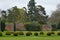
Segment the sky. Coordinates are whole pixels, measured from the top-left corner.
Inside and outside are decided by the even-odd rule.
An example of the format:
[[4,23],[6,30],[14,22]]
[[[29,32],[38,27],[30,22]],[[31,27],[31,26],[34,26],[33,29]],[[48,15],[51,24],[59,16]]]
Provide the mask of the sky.
[[[6,10],[15,6],[19,7],[17,8],[27,7],[27,5],[29,1],[30,0],[0,0],[0,9],[2,10]],[[50,16],[52,12],[52,11],[56,10],[57,3],[58,4],[60,4],[60,0],[35,0],[37,6],[38,5],[42,5],[44,8],[45,6],[45,8],[47,15],[49,15]]]

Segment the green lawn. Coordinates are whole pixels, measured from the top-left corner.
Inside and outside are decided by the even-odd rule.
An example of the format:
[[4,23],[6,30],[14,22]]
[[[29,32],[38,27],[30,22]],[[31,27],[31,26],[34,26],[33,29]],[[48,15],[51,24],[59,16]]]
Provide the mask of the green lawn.
[[[0,37],[0,40],[60,40],[60,36],[56,35],[57,32],[55,32],[55,34],[51,36],[47,36],[46,33],[48,32],[43,32],[46,34],[42,35],[34,36],[35,35],[29,36],[25,36],[27,35],[22,36],[18,35],[20,36],[12,36],[14,35],[9,36],[3,35],[5,36]],[[33,31],[32,33],[34,33]],[[24,31],[24,33],[25,33],[25,32]],[[38,33],[39,33],[39,32],[38,31]]]
[[10,37],[6,36],[8,37],[0,37],[0,40],[60,40],[60,37]]

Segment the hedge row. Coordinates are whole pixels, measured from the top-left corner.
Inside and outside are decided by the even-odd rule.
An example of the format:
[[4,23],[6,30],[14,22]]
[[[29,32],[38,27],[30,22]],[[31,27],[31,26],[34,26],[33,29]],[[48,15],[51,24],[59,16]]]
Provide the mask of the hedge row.
[[[27,36],[32,36],[30,35],[38,36],[40,33],[40,35],[44,35],[46,33],[42,32],[38,33],[39,32],[31,33],[33,32],[28,32],[26,33],[25,34]],[[13,34],[14,36],[23,35],[24,35],[24,33],[22,32],[6,32],[5,35],[9,35]],[[47,32],[46,35],[49,36],[54,35],[56,33],[54,32]],[[3,34],[4,33],[0,32],[0,36],[3,36]],[[56,32],[58,33],[56,34],[60,36],[60,32]]]

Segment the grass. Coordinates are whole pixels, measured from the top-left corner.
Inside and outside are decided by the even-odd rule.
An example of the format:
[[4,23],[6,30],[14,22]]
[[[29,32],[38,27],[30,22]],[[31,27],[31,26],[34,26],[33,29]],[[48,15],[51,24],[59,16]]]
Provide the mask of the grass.
[[[21,35],[17,36],[12,36],[14,35],[6,36],[4,31],[2,38],[1,36],[0,39],[1,40],[60,40],[60,36],[57,35],[57,31],[55,31],[55,34],[51,36],[47,36],[46,33],[48,32],[44,32],[44,35],[34,36],[34,31],[33,33],[32,31],[33,35],[29,36],[26,36],[25,33],[27,32],[24,32],[24,36],[19,36]],[[39,33],[39,32],[38,31],[38,33]]]
[[37,36],[33,37],[29,36],[31,37],[21,37],[17,36],[19,37],[0,37],[0,40],[60,40],[60,36],[56,37],[35,37]]

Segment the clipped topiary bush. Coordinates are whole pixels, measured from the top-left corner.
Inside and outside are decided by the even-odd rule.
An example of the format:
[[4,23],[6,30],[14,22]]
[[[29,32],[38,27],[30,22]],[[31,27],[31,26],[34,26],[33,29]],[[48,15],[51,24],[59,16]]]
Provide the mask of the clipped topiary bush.
[[60,32],[59,32],[56,34],[60,36]]
[[6,32],[6,35],[11,35],[11,32]]
[[22,32],[18,32],[19,35],[24,35],[24,33]]
[[14,32],[13,34],[14,36],[18,36],[18,32]]
[[2,36],[2,32],[0,32],[0,36]]
[[50,36],[51,36],[51,32],[48,32],[47,35]]
[[36,36],[38,36],[38,33],[36,32],[33,34]]
[[30,36],[31,34],[32,33],[28,32],[27,31],[26,36]]
[[51,32],[51,34],[55,34],[55,32]]
[[27,32],[31,35],[32,35],[32,32]]
[[40,32],[40,35],[44,35],[44,32]]

